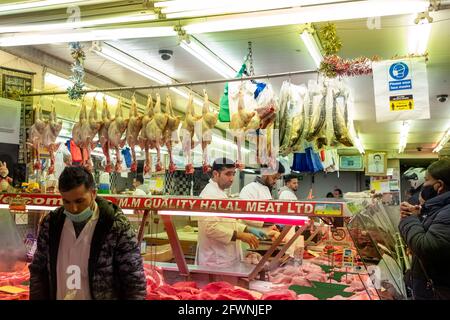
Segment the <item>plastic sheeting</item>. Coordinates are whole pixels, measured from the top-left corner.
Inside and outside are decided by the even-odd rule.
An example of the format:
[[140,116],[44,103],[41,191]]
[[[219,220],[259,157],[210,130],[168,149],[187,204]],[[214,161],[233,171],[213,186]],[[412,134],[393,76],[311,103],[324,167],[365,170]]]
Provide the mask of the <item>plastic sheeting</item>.
[[5,209],[0,209],[0,272],[12,272],[23,269],[25,267],[27,258],[26,253],[26,248],[19,234],[11,213]]

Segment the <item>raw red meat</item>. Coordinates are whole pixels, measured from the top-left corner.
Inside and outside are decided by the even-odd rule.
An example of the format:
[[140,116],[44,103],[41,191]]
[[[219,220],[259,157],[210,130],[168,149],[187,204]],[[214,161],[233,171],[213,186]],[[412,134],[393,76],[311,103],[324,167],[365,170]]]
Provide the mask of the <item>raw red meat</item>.
[[233,297],[235,296],[220,293],[216,295],[215,294],[214,300],[244,300],[238,297]]
[[290,290],[278,290],[268,293],[264,294],[261,298],[261,300],[296,300],[297,298],[296,293]]
[[219,281],[221,282],[213,282],[208,284],[202,288],[202,291],[205,291],[209,293],[215,294],[219,292],[221,290],[225,288],[232,289],[235,287],[229,283],[224,281]]
[[301,294],[297,295],[297,300],[319,300],[318,298],[310,294]]
[[293,277],[282,274],[281,275],[277,275],[277,276],[270,279],[271,282],[275,284],[283,283],[287,284],[291,283]]
[[178,282],[173,284],[172,286],[174,287],[178,287],[185,288],[185,287],[198,288],[197,285],[197,283],[192,281],[188,281],[190,282]]
[[147,284],[147,291],[149,290],[151,291],[159,287],[164,284],[163,272],[161,268],[148,264],[144,264],[144,270],[146,278]]
[[208,292],[202,291],[201,293],[196,296],[197,300],[215,300],[217,296],[216,294],[212,294]]
[[255,297],[249,292],[243,289],[237,288],[230,289],[228,288],[223,288],[225,289],[221,289],[218,293],[221,294],[228,295],[234,298],[241,300],[255,300]]

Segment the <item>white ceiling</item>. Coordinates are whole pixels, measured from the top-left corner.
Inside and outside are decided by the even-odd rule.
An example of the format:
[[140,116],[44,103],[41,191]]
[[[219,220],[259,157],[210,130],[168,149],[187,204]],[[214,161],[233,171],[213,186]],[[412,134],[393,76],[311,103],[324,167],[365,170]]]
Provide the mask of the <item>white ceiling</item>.
[[[197,39],[234,68],[238,69],[247,51],[248,41],[252,41],[255,73],[262,74],[295,71],[315,68],[314,64],[298,34],[298,25],[233,31],[196,34]],[[439,94],[450,94],[450,17],[450,9],[430,13],[434,20],[428,47],[429,59],[427,66],[431,112],[431,119],[412,122],[406,150],[414,150],[420,146],[430,152],[450,124],[450,102],[442,103],[437,102],[435,97]],[[370,57],[376,55],[386,59],[406,53],[407,43],[407,27],[413,24],[414,16],[410,15],[381,17],[381,29],[368,29],[366,19],[336,22],[338,34],[342,41],[343,45],[340,55],[345,58],[354,58],[360,56]],[[178,46],[178,39],[173,37],[109,41],[109,43],[155,67],[180,82],[186,82],[221,78],[216,73]],[[400,122],[382,123],[375,123],[375,114],[372,76],[362,76],[347,79],[355,97],[355,126],[366,149],[394,150],[398,149]],[[151,81],[124,68],[102,58],[88,51],[85,68],[95,74],[101,75],[125,86],[152,85]],[[67,44],[38,45],[38,49],[69,62],[71,58]],[[211,100],[217,105],[223,90],[223,85],[208,85],[206,89]],[[158,49],[170,49],[175,52],[170,61],[162,61],[158,53]],[[314,79],[315,75],[291,77],[293,83],[305,83],[309,79]],[[186,101],[172,94],[177,109],[184,110]],[[278,90],[284,78],[269,80]],[[201,92],[203,88],[192,87],[195,91]],[[89,47],[90,43],[85,43],[85,48]]]

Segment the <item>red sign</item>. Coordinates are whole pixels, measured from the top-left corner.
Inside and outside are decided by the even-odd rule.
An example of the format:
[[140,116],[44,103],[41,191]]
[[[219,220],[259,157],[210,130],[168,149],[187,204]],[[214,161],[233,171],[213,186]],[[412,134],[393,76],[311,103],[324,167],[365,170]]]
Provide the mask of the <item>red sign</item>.
[[[149,197],[102,195],[102,197],[116,204],[123,209],[147,209],[151,210],[211,212],[254,214],[274,215],[327,216],[343,216],[343,204],[334,202],[295,201],[251,200],[219,199],[186,198],[172,197],[157,197],[153,196]],[[11,200],[16,197],[20,197],[25,200],[27,205],[35,205],[49,207],[57,207],[62,205],[62,200],[60,195],[56,194],[25,194],[0,194],[0,204],[9,204]]]

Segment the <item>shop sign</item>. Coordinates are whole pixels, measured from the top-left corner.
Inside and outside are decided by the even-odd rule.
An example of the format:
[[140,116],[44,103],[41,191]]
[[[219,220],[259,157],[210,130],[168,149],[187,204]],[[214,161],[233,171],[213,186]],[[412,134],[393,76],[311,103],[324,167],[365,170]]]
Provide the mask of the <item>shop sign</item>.
[[409,59],[377,61],[372,63],[375,100],[376,112],[376,121],[380,122],[404,120],[429,119],[430,117],[428,89],[428,83],[425,58],[407,58]]
[[[215,212],[233,213],[277,215],[331,216],[343,216],[343,207],[341,203],[322,202],[286,201],[260,201],[244,200],[224,199],[220,200],[216,199],[186,198],[145,197],[125,196],[108,196],[106,195],[102,197],[116,204],[123,209],[144,209],[155,210],[178,211]],[[20,194],[19,197],[28,205],[36,205],[52,207],[62,206],[62,200],[59,195],[39,194]],[[0,194],[0,204],[9,204],[11,200],[17,198],[18,194]]]

